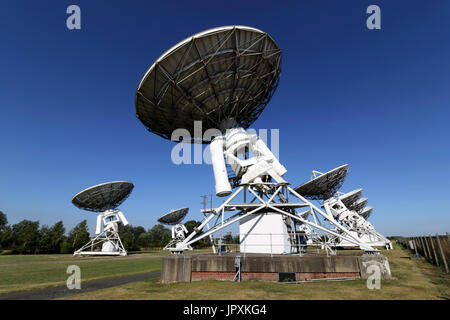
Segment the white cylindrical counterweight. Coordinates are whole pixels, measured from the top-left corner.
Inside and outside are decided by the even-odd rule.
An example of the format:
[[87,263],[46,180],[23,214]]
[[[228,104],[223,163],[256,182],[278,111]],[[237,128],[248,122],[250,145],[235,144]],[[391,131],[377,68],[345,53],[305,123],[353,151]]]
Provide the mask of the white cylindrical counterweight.
[[119,210],[117,211],[119,212],[117,212],[121,221],[122,221],[123,225],[126,226],[128,225],[128,222],[123,213]]
[[102,214],[99,214],[97,217],[96,230],[96,234],[100,234],[102,232],[101,228],[102,230]]
[[287,171],[286,169],[278,160],[273,154],[264,142],[263,140],[258,137],[257,136],[256,142],[256,146],[257,150],[261,152],[263,156],[269,157],[273,159],[271,163],[273,167],[280,176],[283,176]]
[[216,196],[222,197],[230,195],[232,191],[228,178],[224,156],[223,148],[224,144],[224,136],[219,136],[214,139],[210,144],[211,162],[212,162],[215,180],[215,186]]

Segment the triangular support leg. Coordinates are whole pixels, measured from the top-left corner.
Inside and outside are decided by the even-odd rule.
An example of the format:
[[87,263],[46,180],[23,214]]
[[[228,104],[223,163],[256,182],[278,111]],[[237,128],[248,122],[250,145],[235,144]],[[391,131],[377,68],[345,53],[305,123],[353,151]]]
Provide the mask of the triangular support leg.
[[[113,230],[104,231],[93,238],[81,248],[74,252],[74,256],[81,255],[105,255],[126,256],[127,252],[124,247],[119,235],[117,231]],[[104,244],[108,244],[109,248],[103,252]],[[100,244],[101,248],[99,251],[94,251]]]

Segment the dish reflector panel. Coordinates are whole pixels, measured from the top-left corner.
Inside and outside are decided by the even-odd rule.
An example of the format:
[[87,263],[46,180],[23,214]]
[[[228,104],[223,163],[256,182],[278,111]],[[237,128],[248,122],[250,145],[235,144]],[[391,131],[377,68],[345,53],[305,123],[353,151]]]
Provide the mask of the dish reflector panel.
[[343,195],[339,197],[339,198],[347,208],[350,206],[360,198],[362,194],[363,190],[361,187],[360,189],[354,190]]
[[82,191],[75,195],[72,200],[72,203],[79,208],[82,209],[95,212],[101,212],[118,207],[129,195],[134,187],[134,186],[131,182],[123,181],[115,181],[113,182],[109,182],[93,186]]
[[368,198],[360,198],[347,209],[354,211],[355,211],[359,213],[366,205],[368,201]]
[[178,210],[172,210],[159,218],[158,221],[159,222],[164,224],[173,225],[180,223],[184,218],[187,214],[189,210],[189,208],[185,207],[187,208],[176,209]]
[[[261,30],[244,26],[226,26],[212,29],[196,34],[182,41],[167,51],[147,70],[138,87],[135,98],[136,114],[140,121],[153,133],[170,140],[175,129],[183,128],[188,130],[191,136],[191,143],[196,140],[206,143],[210,142],[208,138],[203,137],[203,133],[210,128],[226,129],[225,123],[234,124],[233,119],[237,125],[246,129],[256,120],[271,98],[278,84],[281,67],[281,50],[270,36]],[[195,137],[194,121],[202,121],[202,137]]]
[[361,212],[359,214],[365,219],[367,220],[370,216],[373,210],[373,207],[369,206],[368,206],[361,210]]
[[348,173],[349,164],[346,164],[329,171],[295,188],[295,191],[304,197],[311,200],[325,200],[333,196],[339,189],[342,185]]

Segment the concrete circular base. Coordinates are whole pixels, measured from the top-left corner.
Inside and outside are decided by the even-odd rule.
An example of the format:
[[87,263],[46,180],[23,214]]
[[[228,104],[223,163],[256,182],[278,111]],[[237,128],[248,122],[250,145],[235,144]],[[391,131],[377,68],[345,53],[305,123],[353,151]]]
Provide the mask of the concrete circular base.
[[240,256],[241,281],[252,280],[279,281],[286,279],[293,281],[305,281],[317,279],[362,278],[367,278],[372,272],[367,273],[369,265],[375,265],[380,269],[380,273],[383,279],[388,279],[391,275],[387,258],[380,254],[373,255],[357,254],[348,254],[329,256],[322,254],[284,255],[226,253],[221,255],[215,254],[167,255],[163,259],[163,267],[161,280],[163,283],[184,282],[203,280],[234,280],[238,269],[235,263],[235,257]]

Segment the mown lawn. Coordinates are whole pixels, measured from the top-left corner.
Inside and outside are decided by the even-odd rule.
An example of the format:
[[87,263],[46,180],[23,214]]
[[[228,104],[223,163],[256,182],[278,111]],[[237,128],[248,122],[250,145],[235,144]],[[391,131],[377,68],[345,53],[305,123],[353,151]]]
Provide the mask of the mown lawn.
[[69,276],[66,272],[69,265],[79,265],[81,272],[81,277],[82,281],[86,281],[131,274],[160,270],[162,267],[162,255],[165,253],[159,252],[159,254],[141,254],[131,255],[124,257],[74,257],[70,255],[20,255],[0,256],[0,294],[9,292],[30,290],[61,285],[65,284]]
[[450,276],[445,274],[438,268],[426,262],[422,259],[411,259],[411,254],[397,245],[394,250],[387,251],[383,250],[383,254],[388,257],[394,279],[382,281],[380,290],[369,290],[366,285],[366,280],[361,279],[346,281],[325,281],[294,284],[285,284],[257,281],[237,283],[226,281],[203,281],[188,283],[162,284],[156,279],[128,284],[116,287],[73,296],[66,299],[103,299],[107,297],[111,299],[171,299],[175,300],[190,299],[204,300],[209,299],[231,299],[235,300],[260,299],[388,299],[450,299]]
[[[71,254],[37,255],[0,255],[0,294],[17,291],[22,291],[38,289],[55,286],[64,285],[70,275],[66,273],[68,265],[79,265],[81,272],[81,277],[82,281],[86,281],[132,274],[154,271],[162,269],[162,257],[168,253],[168,251],[158,250],[150,250],[148,251],[131,253],[127,256],[109,257],[99,256],[75,257]],[[186,252],[188,254],[210,252],[212,248],[206,248]]]

